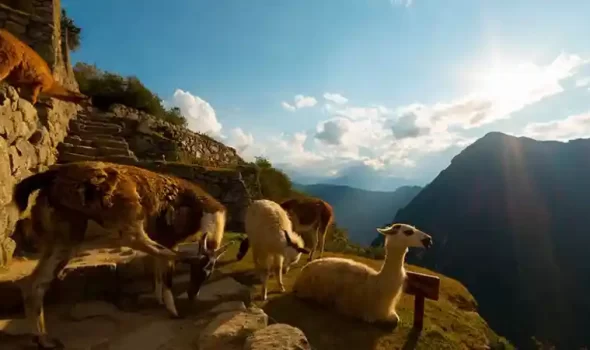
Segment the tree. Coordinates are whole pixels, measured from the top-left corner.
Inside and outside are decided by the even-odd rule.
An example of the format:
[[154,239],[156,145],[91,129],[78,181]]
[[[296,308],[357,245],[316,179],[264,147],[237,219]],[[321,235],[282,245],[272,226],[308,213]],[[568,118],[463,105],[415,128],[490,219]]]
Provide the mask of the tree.
[[269,160],[263,157],[258,156],[256,157],[255,158],[255,165],[262,169],[267,169],[272,168],[272,165]]
[[62,7],[61,16],[61,28],[63,38],[67,35],[68,45],[71,51],[75,51],[79,49],[81,44],[81,28],[76,25],[72,19],[68,17],[66,11]]

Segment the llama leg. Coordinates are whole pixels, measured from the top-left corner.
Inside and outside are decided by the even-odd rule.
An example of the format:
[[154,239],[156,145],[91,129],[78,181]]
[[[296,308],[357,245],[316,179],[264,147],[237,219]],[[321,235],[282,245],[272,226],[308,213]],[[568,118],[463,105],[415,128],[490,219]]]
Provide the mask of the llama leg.
[[276,257],[275,266],[275,272],[280,292],[285,292],[285,289],[283,283],[283,271],[284,257],[281,255]]
[[316,251],[318,243],[318,233],[316,228],[316,231],[311,233],[311,250],[309,255],[308,262],[310,262],[314,260],[314,255]]
[[320,258],[324,257],[323,256],[325,244],[325,241],[327,233],[327,227],[326,229],[322,231],[323,230],[318,229],[318,234],[321,234],[321,237],[319,237],[319,244]]
[[161,260],[157,258],[154,258],[154,291],[156,299],[161,306],[163,304],[162,287],[162,275]]
[[23,296],[26,316],[29,321],[35,325],[34,332],[36,341],[41,349],[63,348],[63,344],[59,340],[50,338],[47,333],[44,316],[43,301],[45,294],[51,283],[62,269],[67,265],[72,253],[72,246],[64,242],[52,242],[46,246],[43,254],[33,272],[29,277],[28,283],[23,290]]
[[152,255],[156,258],[161,258],[173,260],[179,257],[177,253],[150,239],[143,227],[143,220],[141,220],[126,226],[119,230],[121,234],[123,244],[133,249]]
[[34,106],[36,104],[40,93],[42,88],[42,84],[40,83],[37,84],[32,86],[31,89],[31,102]]
[[384,315],[382,315],[374,322],[375,326],[384,330],[389,331],[395,329],[398,325],[400,321],[400,317],[399,316],[396,312],[394,308],[390,309],[388,314]]
[[267,300],[268,286],[267,286],[270,273],[269,259],[267,258],[264,262],[264,267],[262,271],[262,286],[263,284],[262,291],[262,300],[265,301]]
[[172,317],[177,318],[179,316],[175,305],[175,301],[174,296],[172,292],[173,276],[173,268],[172,264],[175,262],[169,261],[162,261],[162,265],[163,271],[162,276],[162,294],[165,306],[168,311]]

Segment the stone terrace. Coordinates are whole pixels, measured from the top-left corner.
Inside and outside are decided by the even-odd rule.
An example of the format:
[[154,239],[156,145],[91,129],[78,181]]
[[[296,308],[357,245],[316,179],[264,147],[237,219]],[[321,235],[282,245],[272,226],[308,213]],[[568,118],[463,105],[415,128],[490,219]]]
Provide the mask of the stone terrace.
[[104,116],[96,112],[92,112],[80,113],[77,119],[70,120],[70,131],[68,135],[58,147],[59,155],[58,162],[61,163],[90,160],[100,160],[113,162],[130,161],[137,161],[137,158],[129,148],[127,141],[121,135],[125,127],[115,119]]

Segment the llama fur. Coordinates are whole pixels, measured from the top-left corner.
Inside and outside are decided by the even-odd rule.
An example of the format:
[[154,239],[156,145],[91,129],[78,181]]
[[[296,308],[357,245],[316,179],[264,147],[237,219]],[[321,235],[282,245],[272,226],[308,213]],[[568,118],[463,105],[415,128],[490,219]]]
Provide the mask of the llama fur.
[[[38,196],[30,212],[33,228],[36,232],[42,252],[39,262],[23,287],[23,294],[26,314],[34,328],[34,333],[40,348],[60,348],[60,341],[49,337],[46,330],[43,311],[43,298],[50,284],[66,265],[78,246],[89,239],[85,234],[88,221],[93,220],[105,228],[104,239],[115,239],[116,244],[130,247],[153,256],[159,264],[156,273],[163,275],[164,301],[169,312],[177,316],[171,289],[172,277],[169,266],[173,261],[184,260],[191,264],[191,273],[194,267],[204,270],[212,268],[211,260],[215,259],[214,250],[205,251],[206,247],[217,247],[224,231],[226,214],[226,208],[194,183],[175,177],[132,166],[102,162],[89,161],[56,165],[47,170],[25,178],[15,185],[12,202],[9,206],[22,213],[27,209],[30,195],[39,189]],[[203,233],[197,250],[180,252],[173,250],[176,245],[196,235],[199,231]],[[201,276],[209,277],[210,271],[205,271]]]
[[386,257],[379,271],[359,262],[350,259],[335,257],[331,257],[314,260],[303,267],[294,284],[293,292],[296,297],[315,302],[326,307],[334,309],[340,314],[363,320],[369,323],[376,323],[395,327],[400,321],[396,308],[402,293],[406,275],[404,264],[405,256],[409,247],[419,247],[426,248],[430,247],[432,240],[430,236],[412,226],[398,223],[384,228],[378,228],[377,231],[385,235],[385,245]]
[[311,250],[308,261],[313,261],[315,252],[319,249],[321,258],[323,255],[326,235],[329,227],[334,219],[334,214],[333,209],[330,204],[318,198],[305,197],[303,198],[293,198],[283,201],[280,205],[288,214],[292,222],[294,230],[303,236],[307,247]]
[[275,273],[281,293],[285,291],[282,278],[283,273],[287,273],[290,267],[298,262],[302,253],[309,253],[304,247],[303,239],[292,230],[292,224],[285,210],[277,203],[270,200],[263,199],[254,201],[246,210],[245,219],[245,229],[247,237],[240,248],[242,256],[245,255],[244,244],[251,245],[254,264],[261,276],[263,285],[262,296],[263,301],[267,299],[267,284],[271,271]]
[[29,46],[5,29],[0,29],[0,81],[4,80],[13,85],[20,91],[21,88],[26,88],[30,90],[30,100],[33,105],[37,103],[39,94],[43,94],[47,96],[56,98],[64,101],[85,104],[90,104],[90,98],[83,94],[67,89],[58,83],[54,78],[50,68],[45,60]]

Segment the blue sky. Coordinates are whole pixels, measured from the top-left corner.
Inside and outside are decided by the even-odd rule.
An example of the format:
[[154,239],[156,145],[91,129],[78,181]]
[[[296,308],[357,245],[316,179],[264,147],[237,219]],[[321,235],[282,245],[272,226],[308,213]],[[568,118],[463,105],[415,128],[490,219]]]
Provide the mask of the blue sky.
[[247,160],[261,154],[289,172],[318,177],[338,177],[353,168],[382,176],[402,177],[421,185],[433,179],[462,148],[491,130],[541,139],[565,140],[590,136],[590,21],[590,2],[579,1],[427,0],[302,0],[292,1],[192,0],[188,1],[118,0],[84,1],[62,0],[62,4],[82,30],[82,47],[72,59],[96,64],[102,69],[138,77],[169,104],[180,106],[192,129],[207,133],[237,148]]

